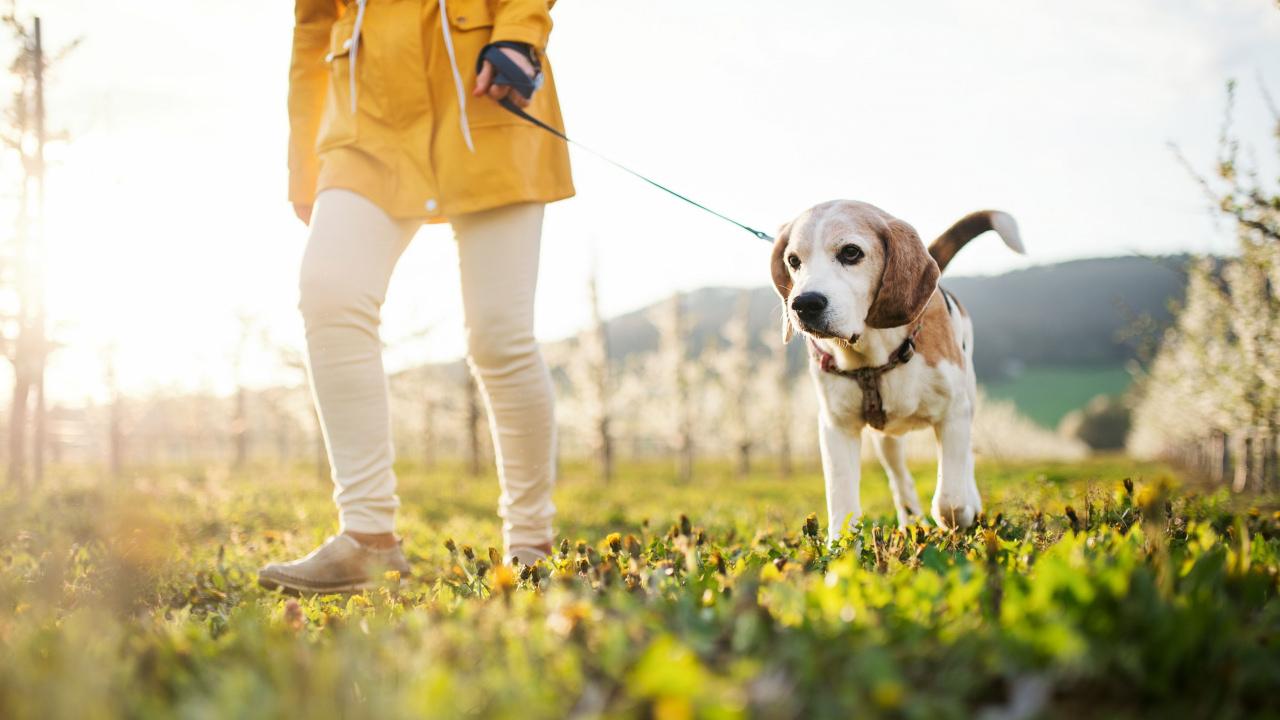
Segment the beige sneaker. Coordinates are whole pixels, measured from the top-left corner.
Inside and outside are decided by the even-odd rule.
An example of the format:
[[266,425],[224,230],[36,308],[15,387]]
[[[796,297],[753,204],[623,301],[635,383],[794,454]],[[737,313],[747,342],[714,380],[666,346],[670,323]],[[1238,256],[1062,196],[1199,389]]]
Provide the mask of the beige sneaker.
[[399,544],[391,548],[381,549],[368,547],[348,535],[340,534],[328,538],[324,544],[306,556],[293,562],[268,564],[259,571],[258,582],[263,588],[298,593],[347,593],[358,592],[377,585],[384,572],[391,570],[399,571],[402,580],[410,575],[410,569]]
[[533,546],[527,545],[517,545],[513,546],[508,550],[507,557],[508,561],[513,563],[517,562],[522,565],[531,565],[550,556],[552,549],[551,543],[545,543],[545,544]]

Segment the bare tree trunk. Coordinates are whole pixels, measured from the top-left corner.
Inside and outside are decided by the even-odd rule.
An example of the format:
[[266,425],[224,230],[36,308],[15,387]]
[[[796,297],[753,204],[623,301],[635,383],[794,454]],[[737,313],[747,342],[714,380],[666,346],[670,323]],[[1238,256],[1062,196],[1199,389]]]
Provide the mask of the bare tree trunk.
[[423,430],[422,434],[423,448],[422,458],[424,471],[430,470],[435,466],[436,458],[435,452],[436,448],[435,417],[435,402],[429,398],[429,393],[423,393],[425,398],[423,409]]
[[692,438],[687,429],[682,429],[678,447],[677,477],[681,481],[686,483],[691,482],[694,474],[694,450]]
[[1216,431],[1211,434],[1209,442],[1210,453],[1208,458],[1211,483],[1215,485],[1220,485],[1224,484],[1228,466],[1228,452],[1226,435]]
[[124,453],[123,414],[122,401],[117,392],[113,390],[112,397],[109,408],[109,468],[112,478],[118,480],[123,477],[123,457]]
[[[17,331],[12,346],[12,362],[14,377],[9,424],[9,482],[16,487],[25,488],[27,479],[27,434],[31,388],[30,369],[32,280],[30,238],[30,191],[33,161],[20,144],[14,146],[22,155],[24,174],[20,188],[17,212],[15,245],[16,283],[18,306],[15,312]],[[26,98],[26,84],[31,78],[24,76],[19,79],[24,85],[16,95],[13,124],[19,140],[29,137],[31,113]]]
[[107,406],[107,439],[108,471],[111,478],[117,481],[122,477],[123,430],[122,425],[123,417],[121,396],[116,366],[116,347],[112,343],[103,348],[104,367],[103,384],[108,393]]
[[691,415],[689,408],[690,400],[686,382],[680,391],[679,400],[677,405],[680,418],[678,447],[679,457],[678,476],[680,480],[687,483],[692,481],[694,476],[695,456],[696,452]]
[[317,478],[321,483],[328,483],[332,481],[332,475],[328,458],[327,448],[323,430],[323,426],[317,409],[313,404],[311,412],[313,423],[315,458],[315,463]]
[[45,309],[45,201],[45,147],[46,143],[44,81],[45,61],[41,18],[35,17],[34,22],[34,54],[35,126],[35,166],[32,171],[36,186],[36,216],[37,226],[34,275],[36,279],[33,294],[35,337],[33,379],[35,397],[32,477],[35,485],[43,484],[47,427],[47,407],[45,381],[45,367],[48,354]]
[[27,380],[25,371],[20,363],[15,363],[15,381],[10,415],[9,438],[9,468],[8,472],[9,482],[17,487],[26,487],[26,445],[27,411],[31,386]]
[[469,474],[473,477],[478,477],[482,470],[482,454],[480,428],[481,409],[478,394],[478,386],[472,373],[468,372],[466,376],[465,398],[466,406],[466,428],[469,450]]
[[751,395],[753,377],[751,351],[750,314],[750,292],[744,291],[739,294],[734,314],[724,328],[724,336],[728,343],[727,348],[718,354],[721,379],[720,385],[725,394],[726,428],[736,455],[736,473],[741,478],[745,478],[750,472],[753,430],[750,418],[752,407],[748,400]]
[[279,466],[284,467],[288,465],[292,454],[292,429],[289,415],[283,406],[285,399],[283,389],[273,404],[272,418],[273,416],[276,451],[276,461]]
[[613,439],[611,434],[609,417],[600,417],[597,427],[597,440],[599,447],[598,455],[602,480],[607,483],[611,482],[614,477],[614,452]]
[[248,411],[248,393],[244,377],[244,366],[246,353],[257,334],[257,322],[254,316],[243,311],[239,313],[240,332],[233,361],[233,373],[236,384],[236,391],[230,429],[233,457],[233,469],[242,470],[247,466],[250,445]]
[[793,472],[792,455],[792,417],[791,406],[792,398],[788,348],[775,331],[767,331],[764,340],[773,350],[772,369],[774,374],[772,379],[774,406],[772,411],[774,418],[774,432],[777,438],[777,450],[778,472],[783,479],[790,478]]
[[41,19],[37,17],[30,28],[18,22],[11,7],[7,24],[19,46],[18,54],[8,66],[16,82],[12,92],[13,104],[3,113],[10,124],[3,140],[17,155],[22,172],[17,211],[17,229],[13,263],[16,268],[17,309],[12,318],[17,328],[17,335],[11,342],[14,373],[13,411],[10,421],[10,458],[9,475],[12,482],[24,484],[28,481],[28,457],[33,458],[33,478],[38,483],[43,475],[46,446],[46,395],[44,385],[44,369],[49,350],[47,342],[44,295],[46,249],[44,239],[46,116],[45,105],[45,73],[48,64],[44,49]]
[[587,386],[584,390],[593,418],[595,448],[598,460],[601,479],[606,483],[611,482],[614,476],[614,450],[611,429],[612,389],[607,328],[600,310],[597,277],[593,268],[588,283],[588,290],[591,313],[591,326],[583,339],[582,360],[586,365],[583,381]]
[[1260,484],[1262,492],[1268,492],[1276,489],[1278,470],[1277,465],[1280,458],[1277,442],[1280,438],[1273,429],[1267,428],[1263,430],[1264,449],[1262,454]]
[[1262,473],[1263,492],[1273,491],[1280,488],[1280,434],[1276,434],[1275,430],[1268,430],[1267,435],[1266,473]]
[[1264,427],[1259,427],[1257,432],[1258,458],[1257,488],[1259,493],[1265,493],[1269,489],[1272,460],[1274,455],[1273,436],[1270,430]]
[[1234,460],[1234,467],[1232,488],[1235,493],[1243,492],[1248,488],[1250,457],[1250,443],[1246,432],[1238,431],[1231,434],[1231,454]]
[[[308,393],[306,406],[309,408],[311,417],[311,433],[313,460],[317,479],[323,482],[329,482],[331,476],[322,424],[314,398],[310,393],[311,378],[304,353],[300,353],[296,349],[277,345],[273,338],[266,332],[265,328],[259,327],[259,342],[264,346],[273,350],[284,368],[294,371],[301,382],[302,392]],[[283,395],[278,403],[280,415],[289,415],[285,411],[286,399]],[[304,427],[301,431],[304,439],[308,436]],[[292,459],[291,452],[284,455],[288,459]]]
[[694,444],[689,386],[686,340],[687,332],[680,293],[676,293],[668,302],[664,312],[658,318],[660,358],[664,365],[671,391],[675,424],[673,442],[676,459],[676,473],[679,480],[686,482],[691,481],[694,473]]
[[43,484],[45,473],[45,460],[48,443],[46,391],[44,379],[44,359],[42,350],[40,365],[36,370],[36,377],[32,388],[35,402],[34,416],[32,464],[32,486],[39,486]]
[[51,417],[50,430],[46,440],[46,444],[48,455],[47,465],[55,467],[62,465],[65,459],[66,445],[63,438],[59,433],[59,428],[56,420],[56,405],[53,414],[55,417]]
[[1250,484],[1256,493],[1261,493],[1265,491],[1266,458],[1268,450],[1267,435],[1262,428],[1250,428],[1249,433],[1250,455]]
[[237,388],[235,399],[235,408],[231,426],[234,451],[233,467],[237,470],[241,470],[246,466],[248,459],[248,449],[247,390],[242,386]]

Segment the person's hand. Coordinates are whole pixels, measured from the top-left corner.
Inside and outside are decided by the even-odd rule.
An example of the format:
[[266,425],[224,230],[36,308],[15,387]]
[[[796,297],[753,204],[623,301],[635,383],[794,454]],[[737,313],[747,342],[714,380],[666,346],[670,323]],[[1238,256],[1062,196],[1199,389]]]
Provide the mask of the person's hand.
[[309,226],[311,218],[313,206],[309,204],[293,203],[293,207],[295,214],[304,224]]
[[[500,101],[510,96],[518,106],[524,108],[530,104],[530,100],[506,85],[494,85],[493,81],[496,74],[490,62],[484,61],[481,71],[477,77],[476,86],[473,92],[474,96],[478,97],[486,94],[496,101]],[[528,76],[532,78],[535,74],[535,70],[527,57],[515,49],[504,47],[497,48],[510,59]]]

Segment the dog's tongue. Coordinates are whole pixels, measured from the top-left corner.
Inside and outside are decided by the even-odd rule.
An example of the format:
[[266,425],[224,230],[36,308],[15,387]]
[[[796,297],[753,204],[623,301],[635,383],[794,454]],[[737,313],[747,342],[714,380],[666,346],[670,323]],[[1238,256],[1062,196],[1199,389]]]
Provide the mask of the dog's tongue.
[[811,337],[810,344],[818,361],[821,369],[825,372],[831,371],[835,366],[835,361],[832,355],[824,351],[815,342]]

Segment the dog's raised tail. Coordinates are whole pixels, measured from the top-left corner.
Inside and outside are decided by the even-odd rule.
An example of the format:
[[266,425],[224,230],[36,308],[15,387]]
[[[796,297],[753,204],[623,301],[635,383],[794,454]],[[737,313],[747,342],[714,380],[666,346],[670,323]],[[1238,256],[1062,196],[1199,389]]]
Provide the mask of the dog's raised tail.
[[929,245],[928,250],[942,272],[951,260],[968,242],[987,231],[995,230],[1009,248],[1020,254],[1026,254],[1015,219],[1005,212],[993,210],[983,210],[970,213],[955,223]]

